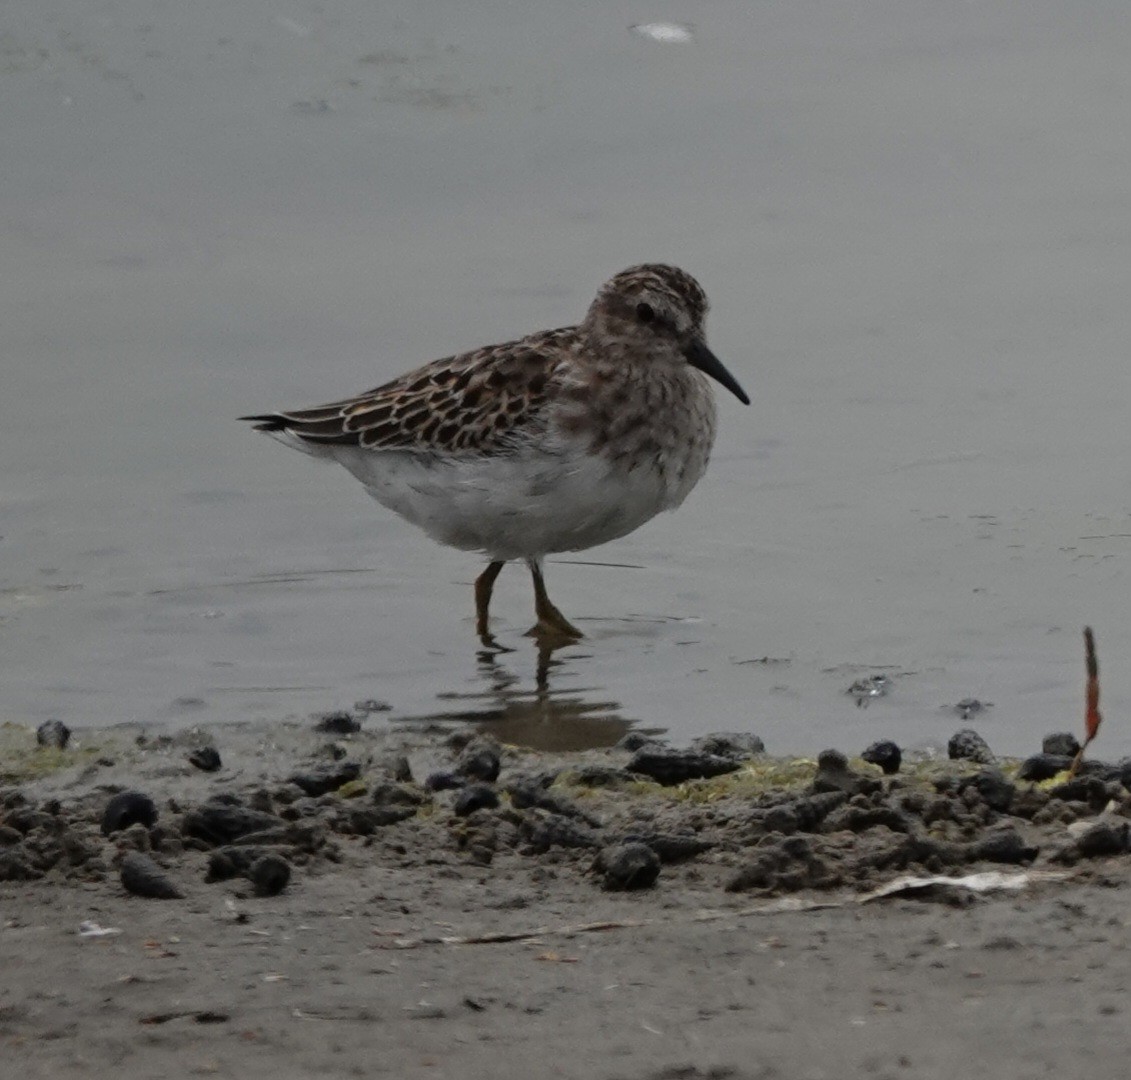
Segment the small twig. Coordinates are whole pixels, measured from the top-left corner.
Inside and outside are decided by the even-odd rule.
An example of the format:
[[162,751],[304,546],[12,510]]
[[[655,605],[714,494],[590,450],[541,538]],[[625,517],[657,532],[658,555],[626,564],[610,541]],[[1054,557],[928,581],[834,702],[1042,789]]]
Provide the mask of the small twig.
[[[568,935],[671,923],[671,919],[650,918],[562,925],[554,927],[544,926],[526,931],[494,932],[465,936],[439,936],[395,939],[388,945],[377,946],[383,948],[410,949],[431,945],[461,945],[506,943],[536,940],[553,935]],[[842,902],[815,901],[801,898],[786,897],[755,906],[734,910],[708,910],[695,913],[684,921],[692,923],[770,914],[788,911],[804,911],[844,906]]]
[[227,1022],[230,1018],[228,1014],[210,1010],[180,1010],[163,1013],[149,1014],[138,1019],[139,1023],[145,1025],[158,1025],[167,1023],[173,1020],[191,1017],[197,1023],[201,1024],[222,1023]]
[[1093,631],[1091,627],[1085,627],[1084,632],[1087,680],[1086,685],[1085,740],[1075,756],[1068,772],[1069,779],[1075,776],[1082,762],[1086,750],[1098,733],[1102,720],[1102,715],[1099,709],[1099,698],[1100,694],[1098,664]]

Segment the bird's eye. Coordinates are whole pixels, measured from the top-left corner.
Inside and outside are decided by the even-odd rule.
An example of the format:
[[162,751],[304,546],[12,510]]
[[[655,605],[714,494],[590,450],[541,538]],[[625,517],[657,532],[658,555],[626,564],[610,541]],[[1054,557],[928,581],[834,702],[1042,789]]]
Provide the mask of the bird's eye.
[[655,311],[649,304],[642,302],[637,304],[636,309],[636,315],[639,322],[644,324],[651,323],[655,318]]

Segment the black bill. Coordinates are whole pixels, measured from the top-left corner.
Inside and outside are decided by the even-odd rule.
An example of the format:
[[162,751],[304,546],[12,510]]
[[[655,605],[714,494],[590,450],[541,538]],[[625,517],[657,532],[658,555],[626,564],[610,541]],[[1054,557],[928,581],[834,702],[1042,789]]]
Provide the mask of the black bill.
[[684,355],[690,364],[715,380],[733,393],[744,405],[750,405],[750,400],[741,386],[701,339],[694,337],[684,350]]

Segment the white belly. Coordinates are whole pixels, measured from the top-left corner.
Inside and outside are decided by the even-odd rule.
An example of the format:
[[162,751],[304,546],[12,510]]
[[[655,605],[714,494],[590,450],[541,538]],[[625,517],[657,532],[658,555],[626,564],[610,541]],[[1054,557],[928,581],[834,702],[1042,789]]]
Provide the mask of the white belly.
[[679,506],[705,470],[710,446],[697,442],[663,463],[641,464],[630,470],[605,456],[564,448],[560,454],[546,454],[529,447],[509,455],[448,458],[402,451],[367,451],[344,447],[327,448],[329,453],[363,482],[374,499],[416,525],[438,542],[457,548],[482,552],[497,560],[542,556],[549,553],[585,549],[630,533],[658,513]]

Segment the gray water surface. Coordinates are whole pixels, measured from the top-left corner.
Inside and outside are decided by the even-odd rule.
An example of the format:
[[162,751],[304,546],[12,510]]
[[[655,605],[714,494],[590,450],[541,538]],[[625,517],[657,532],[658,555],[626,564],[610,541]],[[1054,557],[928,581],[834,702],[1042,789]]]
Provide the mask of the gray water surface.
[[[483,716],[506,737],[555,746],[612,741],[633,724],[682,738],[717,729],[757,730],[773,751],[857,750],[876,737],[937,746],[962,722],[946,707],[971,696],[994,705],[974,720],[997,750],[1027,752],[1045,731],[1080,727],[1083,707],[1082,625],[1096,626],[1107,720],[1097,754],[1131,753],[1129,402],[1131,321],[1131,10],[1124,2],[987,2],[480,3],[44,0],[3,10],[0,42],[0,720],[173,724],[295,716],[378,697],[394,707],[370,721]],[[365,389],[433,357],[579,319],[601,280],[635,261],[675,261],[699,277],[712,299],[711,344],[755,398],[749,410],[720,395],[721,436],[710,472],[685,506],[623,540],[548,567],[551,595],[590,636],[544,662],[523,632],[533,617],[528,575],[515,566],[501,577],[494,608],[508,654],[481,657],[471,618],[476,558],[436,547],[372,502],[344,471],[314,464],[234,422],[241,413],[316,403]],[[627,29],[660,18],[693,23],[695,42],[662,46]],[[860,709],[844,689],[879,670],[892,676],[890,694]]]

